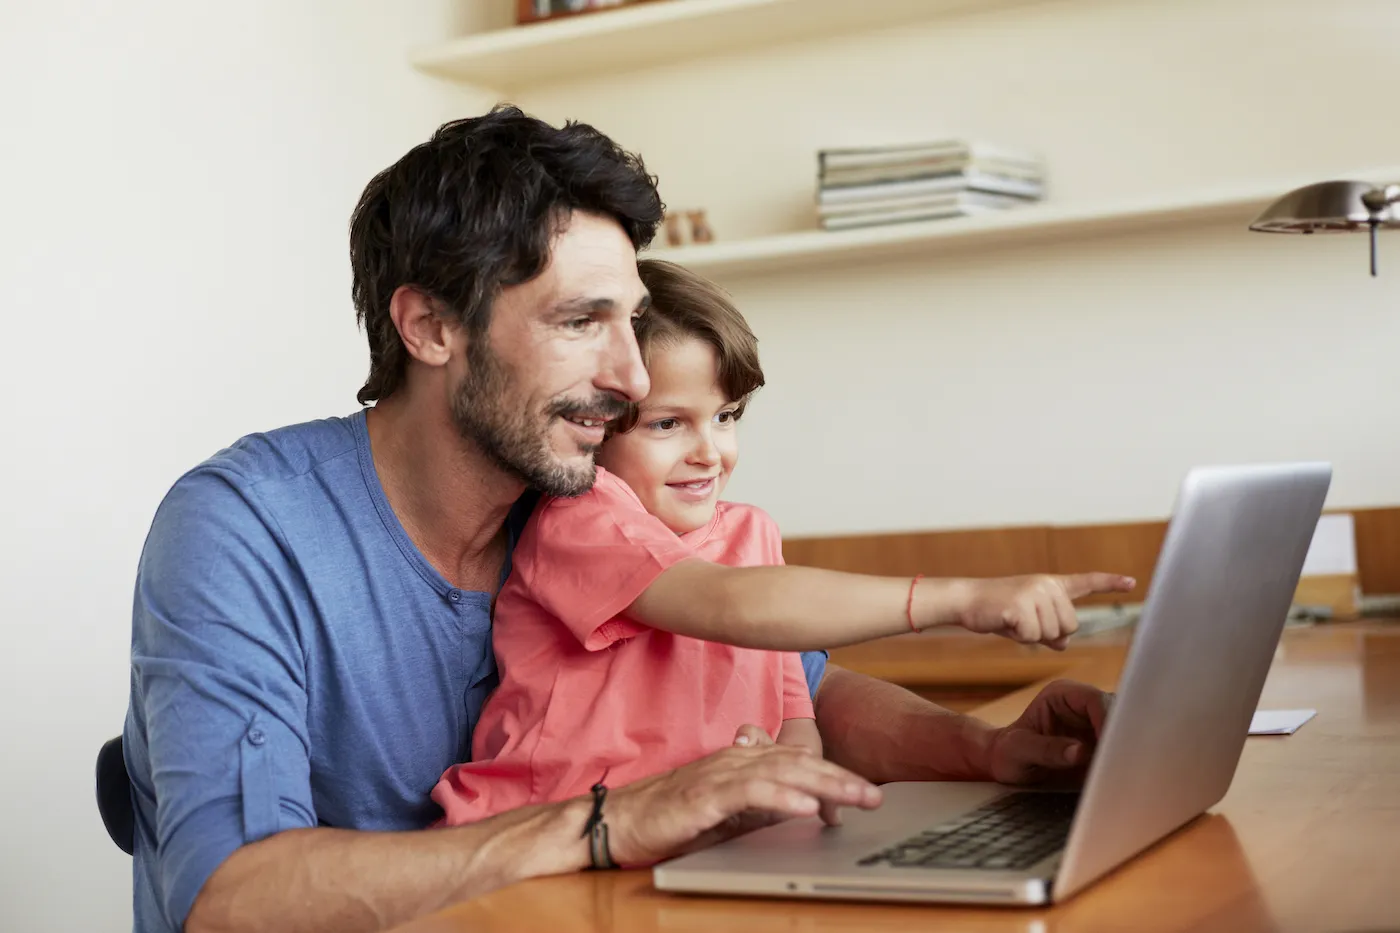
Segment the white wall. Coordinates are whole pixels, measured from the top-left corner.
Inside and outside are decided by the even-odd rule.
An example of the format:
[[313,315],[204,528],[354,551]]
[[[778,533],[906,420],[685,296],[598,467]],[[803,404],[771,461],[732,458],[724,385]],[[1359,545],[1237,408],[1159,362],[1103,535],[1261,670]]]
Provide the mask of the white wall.
[[157,501],[180,472],[245,432],[352,410],[368,360],[349,300],[346,224],[367,179],[448,119],[484,106],[407,68],[406,49],[461,29],[459,5],[450,0],[191,3],[175,0],[73,3],[8,1],[0,15],[0,288],[7,398],[0,465],[0,619],[6,646],[0,688],[6,763],[0,770],[0,930],[130,930],[130,860],[107,841],[93,803],[92,760],[101,741],[119,731],[126,706],[132,581],[139,550]]
[[[790,535],[1166,516],[1183,470],[1197,462],[1304,456],[1335,460],[1334,506],[1400,503],[1400,234],[1384,246],[1380,279],[1367,278],[1365,237],[1299,239],[1248,234],[1245,215],[1236,224],[1016,249],[936,255],[879,267],[726,280],[758,330],[770,379],[747,423],[744,460],[731,490],[770,509]],[[1382,0],[1051,0],[914,27],[675,66],[640,75],[538,88],[520,97],[542,117],[588,119],[643,153],[671,206],[706,206],[721,239],[810,227],[817,148],[963,134],[1038,148],[1049,160],[1053,198],[1063,203],[1092,203],[1291,177],[1306,182],[1369,167],[1400,166],[1400,124],[1376,105],[1393,85],[1400,3]]]

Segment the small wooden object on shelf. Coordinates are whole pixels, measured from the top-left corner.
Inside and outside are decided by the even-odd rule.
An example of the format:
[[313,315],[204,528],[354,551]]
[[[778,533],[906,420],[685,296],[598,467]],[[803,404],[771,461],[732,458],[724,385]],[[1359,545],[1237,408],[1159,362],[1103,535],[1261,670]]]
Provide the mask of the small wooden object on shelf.
[[714,232],[707,218],[705,209],[687,209],[675,211],[668,211],[664,217],[663,228],[667,248],[673,249],[691,245],[706,244],[714,242]]
[[676,248],[685,245],[685,238],[681,223],[681,218],[673,213],[667,213],[664,219],[664,227],[667,245],[672,248]]
[[518,25],[523,25],[566,17],[599,12],[627,5],[645,2],[658,2],[658,0],[516,0],[516,20]]
[[714,233],[707,219],[705,209],[685,211],[690,224],[690,239],[692,243],[699,244],[714,242]]

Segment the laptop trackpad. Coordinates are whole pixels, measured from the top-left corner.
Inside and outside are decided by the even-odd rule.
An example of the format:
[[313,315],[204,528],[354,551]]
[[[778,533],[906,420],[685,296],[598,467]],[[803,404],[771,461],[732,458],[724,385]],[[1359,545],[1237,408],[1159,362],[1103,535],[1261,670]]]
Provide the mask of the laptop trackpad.
[[825,827],[817,817],[786,821],[667,863],[669,869],[717,870],[771,873],[851,871],[860,859],[920,831],[936,825],[1011,790],[992,783],[930,782],[885,784],[883,805],[874,812],[843,808],[841,827]]

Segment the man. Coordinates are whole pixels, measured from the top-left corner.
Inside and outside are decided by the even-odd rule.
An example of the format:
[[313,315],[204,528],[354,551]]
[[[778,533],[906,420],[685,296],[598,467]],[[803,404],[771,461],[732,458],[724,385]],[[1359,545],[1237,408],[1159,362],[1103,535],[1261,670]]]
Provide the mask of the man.
[[[661,203],[642,163],[588,126],[552,128],[510,107],[450,124],[369,183],[351,222],[352,295],[370,343],[371,373],[359,396],[366,412],[247,437],[180,478],[159,508],[142,555],[133,613],[132,694],[124,738],[136,812],[135,919],[138,930],[376,930],[522,878],[587,867],[589,800],[522,809],[467,827],[418,832],[436,817],[427,795],[445,767],[468,756],[474,723],[495,680],[488,612],[532,500],[526,489],[567,497],[588,489],[604,425],[649,389],[631,325],[648,301],[634,262],[661,220]],[[1000,730],[948,713],[893,686],[832,668],[816,653],[803,658],[831,761],[758,741],[743,729],[734,746],[669,774],[610,791],[603,812],[614,860],[643,863],[713,841],[757,817],[814,814],[820,805],[877,806],[878,781],[974,777],[1020,782],[1083,766],[1104,709],[1099,692],[1066,683],[1047,689],[1017,725]]]

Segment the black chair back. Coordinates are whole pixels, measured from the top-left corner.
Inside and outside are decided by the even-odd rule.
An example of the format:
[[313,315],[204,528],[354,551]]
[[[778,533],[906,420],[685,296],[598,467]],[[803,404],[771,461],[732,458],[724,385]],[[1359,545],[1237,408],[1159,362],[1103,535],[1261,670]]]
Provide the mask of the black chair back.
[[123,740],[120,735],[103,744],[97,756],[96,765],[96,792],[98,809],[106,829],[113,842],[128,855],[132,855],[134,848],[134,811],[131,794],[132,790],[124,759]]

